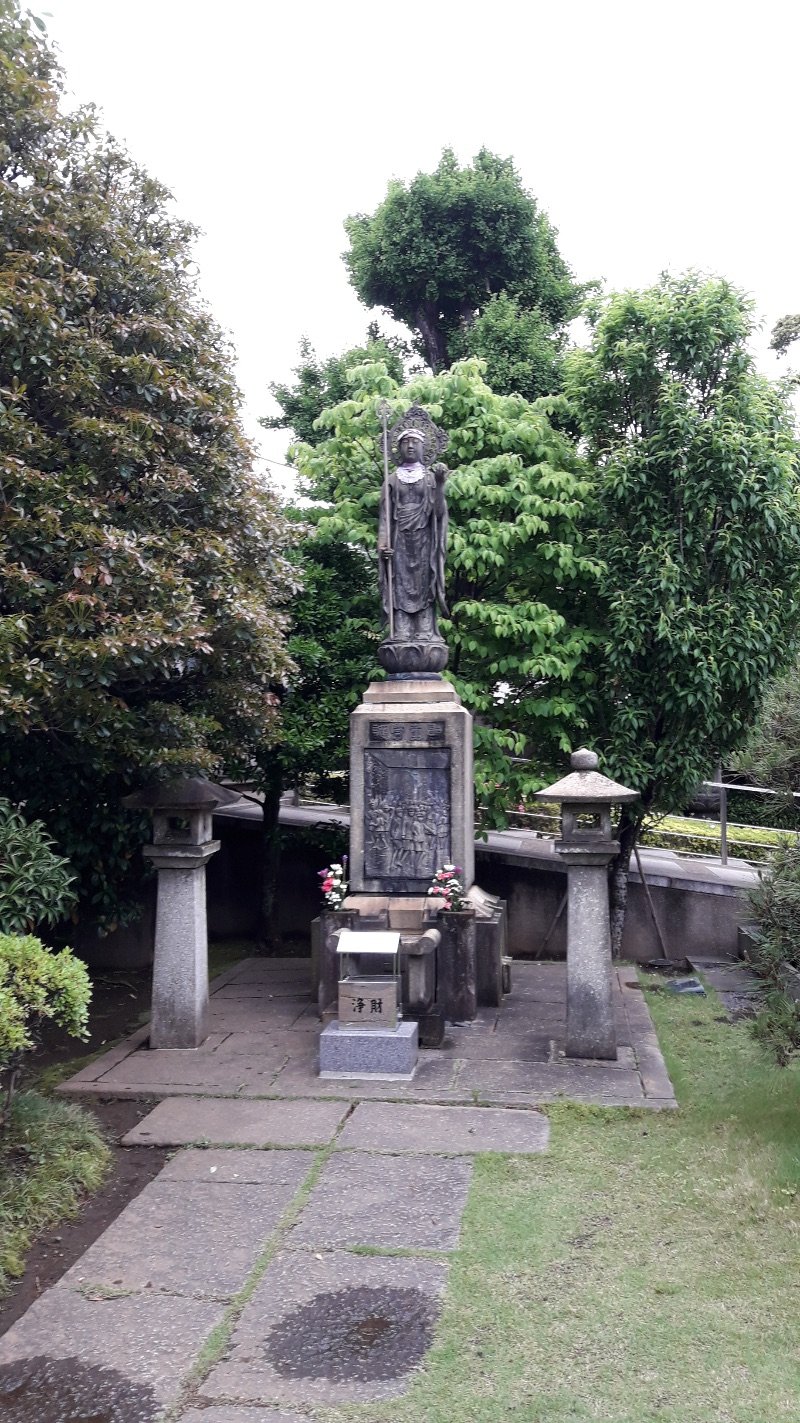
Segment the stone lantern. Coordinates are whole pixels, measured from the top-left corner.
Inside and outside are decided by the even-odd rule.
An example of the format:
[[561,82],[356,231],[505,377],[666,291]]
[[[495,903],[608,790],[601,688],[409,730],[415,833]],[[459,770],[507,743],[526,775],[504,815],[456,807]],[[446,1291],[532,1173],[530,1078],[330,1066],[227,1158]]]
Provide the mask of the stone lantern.
[[620,848],[611,829],[611,805],[635,801],[639,793],[616,783],[597,771],[598,759],[593,751],[582,748],[571,755],[571,773],[553,785],[536,793],[539,800],[561,803],[561,837],[554,845],[567,870],[567,1018],[566,1055],[578,1058],[616,1059],[617,1050],[614,1008],[607,867]]
[[153,863],[158,875],[150,1041],[150,1048],[195,1048],[201,1046],[208,1033],[208,969],[205,864],[219,849],[219,841],[212,839],[212,814],[216,806],[240,801],[240,795],[197,777],[154,786],[128,796],[122,802],[130,809],[149,809],[153,823],[153,844],[143,848],[143,855]]

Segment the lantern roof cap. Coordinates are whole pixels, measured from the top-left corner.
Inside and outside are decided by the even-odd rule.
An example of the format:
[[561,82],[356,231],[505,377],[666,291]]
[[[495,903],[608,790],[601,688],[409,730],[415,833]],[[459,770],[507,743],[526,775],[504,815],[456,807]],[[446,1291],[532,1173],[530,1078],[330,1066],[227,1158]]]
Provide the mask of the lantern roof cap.
[[200,777],[188,777],[171,781],[152,784],[123,798],[123,805],[132,809],[162,810],[186,813],[213,809],[220,806],[239,802],[242,798],[239,793]]
[[598,771],[598,758],[596,753],[584,747],[573,753],[570,759],[571,773],[550,786],[535,793],[535,798],[546,801],[557,801],[568,804],[630,803],[638,798],[638,792],[614,781]]

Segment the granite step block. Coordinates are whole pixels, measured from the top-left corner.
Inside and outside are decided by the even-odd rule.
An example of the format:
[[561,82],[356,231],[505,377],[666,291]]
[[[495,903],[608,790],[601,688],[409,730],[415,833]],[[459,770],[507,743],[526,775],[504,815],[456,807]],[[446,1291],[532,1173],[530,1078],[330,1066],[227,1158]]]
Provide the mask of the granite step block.
[[121,1139],[124,1146],[144,1145],[179,1146],[204,1141],[211,1145],[237,1145],[259,1147],[315,1147],[329,1144],[348,1110],[347,1103],[312,1100],[252,1100],[185,1097],[163,1101]]
[[377,1103],[361,1103],[355,1109],[337,1140],[337,1148],[367,1151],[423,1153],[452,1152],[474,1153],[487,1151],[523,1154],[541,1153],[547,1149],[549,1137],[549,1121],[543,1113],[523,1110]]

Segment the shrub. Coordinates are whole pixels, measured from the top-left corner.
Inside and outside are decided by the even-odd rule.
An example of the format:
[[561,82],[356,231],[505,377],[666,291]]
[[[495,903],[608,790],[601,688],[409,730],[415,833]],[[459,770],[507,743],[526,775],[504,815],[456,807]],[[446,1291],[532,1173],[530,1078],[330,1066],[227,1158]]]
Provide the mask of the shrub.
[[750,896],[755,920],[760,932],[759,945],[754,955],[755,967],[766,977],[777,982],[779,966],[785,961],[800,969],[800,842],[793,839],[779,847],[774,854],[771,873],[763,878]]
[[754,1034],[775,1057],[779,1065],[785,1065],[800,1046],[800,1009],[783,990],[780,975],[781,964],[785,962],[800,969],[800,843],[794,840],[783,845],[774,856],[771,874],[762,880],[750,897],[759,936],[751,957],[754,967],[766,979],[769,986],[765,1007],[753,1026]]
[[4,799],[0,799],[0,934],[23,934],[43,925],[54,925],[64,918],[77,898],[72,888],[74,879],[67,861],[54,852],[53,843],[41,821],[26,821],[21,812]]
[[0,1090],[4,1096],[0,1103],[0,1130],[4,1126],[25,1059],[37,1046],[42,1025],[51,1020],[76,1038],[85,1039],[91,987],[87,969],[67,948],[53,954],[36,937],[0,934]]
[[[0,1143],[0,1301],[24,1270],[26,1254],[36,1236],[60,1220],[76,1216],[87,1193],[97,1190],[111,1166],[111,1154],[96,1118],[76,1105],[46,1098],[31,1090],[16,1094],[5,1132]],[[8,1409],[0,1408],[4,1419]]]
[[759,1014],[752,1025],[753,1035],[774,1058],[779,1066],[787,1066],[792,1056],[800,1049],[800,1004],[795,1003],[783,992],[774,989],[767,996],[764,1008]]

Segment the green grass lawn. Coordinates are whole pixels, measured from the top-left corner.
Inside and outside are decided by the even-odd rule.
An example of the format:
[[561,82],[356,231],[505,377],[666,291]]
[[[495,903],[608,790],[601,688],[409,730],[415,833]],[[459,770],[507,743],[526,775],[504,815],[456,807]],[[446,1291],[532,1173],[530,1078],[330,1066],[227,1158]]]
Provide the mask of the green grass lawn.
[[538,1158],[479,1157],[458,1250],[452,1261],[445,1306],[432,1350],[406,1398],[391,1403],[330,1411],[324,1418],[415,1423],[696,1423],[799,1423],[800,1371],[797,1349],[800,1302],[800,1070],[772,1068],[744,1025],[721,1023],[717,999],[676,998],[659,991],[647,996],[681,1105],[680,1112],[615,1111],[562,1106],[551,1109],[552,1135],[549,1154]]
[[111,1155],[94,1119],[75,1105],[49,1100],[33,1090],[17,1094],[6,1130],[0,1137],[0,1297],[6,1293],[13,1279],[23,1272],[25,1253],[38,1234],[59,1220],[76,1214],[85,1195],[99,1188],[109,1168]]

